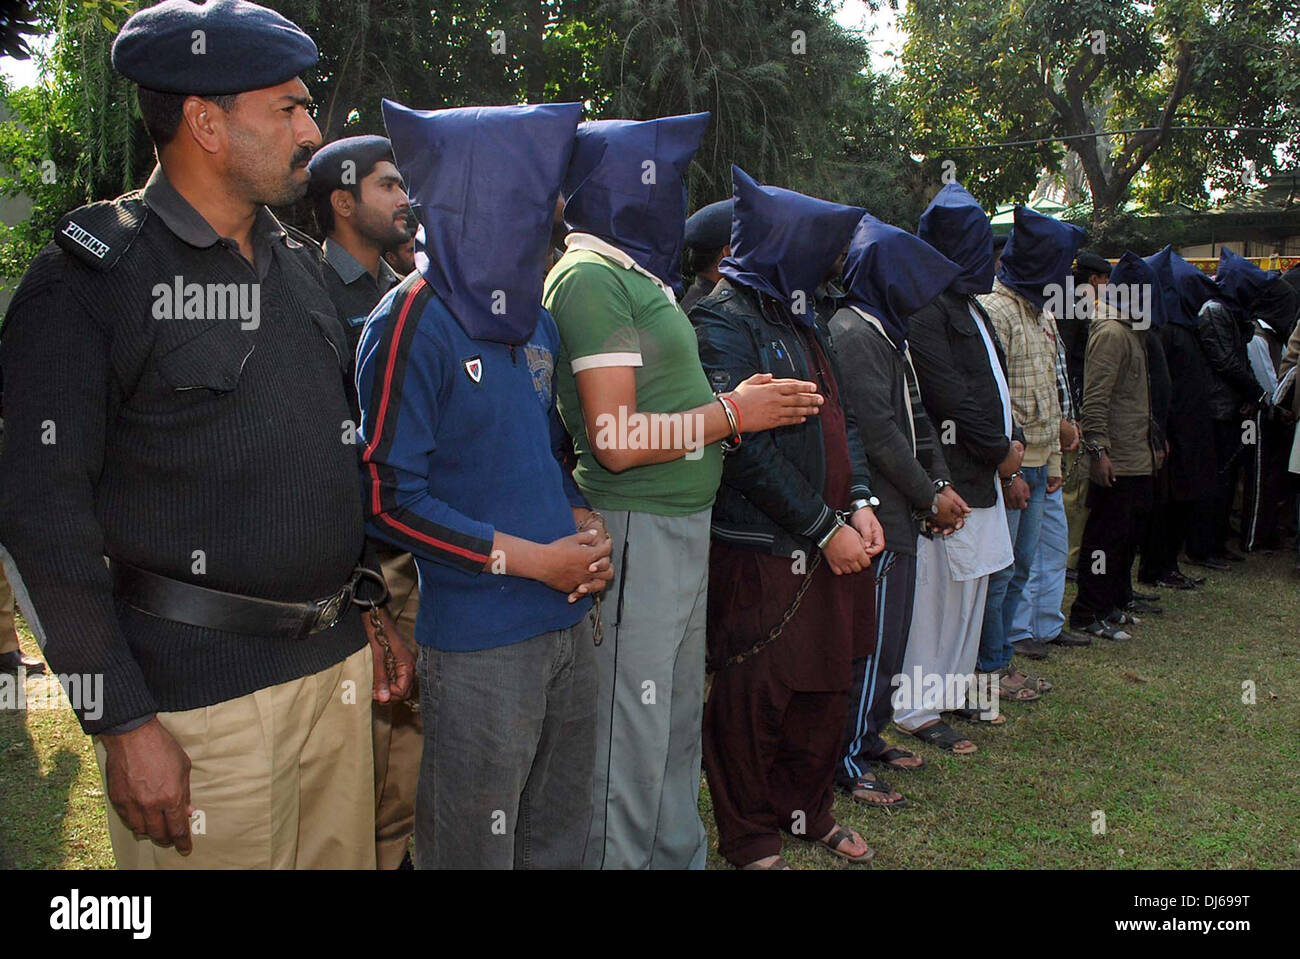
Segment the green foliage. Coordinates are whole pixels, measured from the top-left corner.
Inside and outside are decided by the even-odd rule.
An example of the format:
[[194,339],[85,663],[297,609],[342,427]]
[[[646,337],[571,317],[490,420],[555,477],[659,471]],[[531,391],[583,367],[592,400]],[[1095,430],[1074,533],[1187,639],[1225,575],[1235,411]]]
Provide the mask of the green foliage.
[[[986,204],[1027,195],[1042,168],[1056,169],[1065,150],[1077,153],[1092,192],[1095,232],[1104,233],[1134,183],[1143,202],[1206,203],[1207,187],[1239,188],[1245,160],[1263,174],[1277,168],[1276,148],[1300,132],[1300,121],[1293,105],[1300,86],[1300,43],[1296,0],[1263,4],[1234,0],[1152,0],[912,0],[901,22],[907,31],[903,91],[918,143],[933,162],[953,158],[959,178]],[[1081,134],[1139,127],[1158,127],[1161,131],[978,151],[944,151],[945,147]],[[1271,127],[1277,132],[1181,132],[1167,128],[1188,125]]]
[[[316,101],[315,116],[324,140],[383,131],[382,98],[420,109],[532,101],[583,101],[589,116],[642,118],[708,110],[714,118],[689,176],[692,207],[730,194],[733,160],[761,180],[864,206],[885,218],[910,226],[920,212],[926,186],[899,133],[908,124],[889,79],[870,73],[865,41],[834,22],[835,2],[754,0],[499,0],[431,4],[417,0],[262,0],[307,30],[322,53],[319,63],[303,77]],[[141,185],[153,164],[152,148],[139,118],[133,86],[111,69],[110,50],[117,26],[149,0],[36,0],[40,25],[57,38],[36,88],[8,94],[12,122],[0,126],[5,153],[23,161],[9,175],[0,170],[0,191],[33,197],[32,219],[4,231],[0,275],[18,276],[64,212],[89,200],[109,198]],[[53,158],[60,175],[53,185],[33,179],[31,161]],[[300,226],[312,223],[305,205],[284,214]]]
[[916,203],[906,191],[911,163],[895,135],[902,118],[891,108],[887,81],[867,72],[867,48],[862,38],[843,29],[832,18],[838,4],[823,2],[774,3],[763,0],[703,0],[689,4],[664,0],[610,0],[599,6],[599,14],[611,22],[619,42],[607,47],[602,71],[612,88],[611,115],[645,117],[709,110],[714,118],[691,172],[692,203],[696,206],[731,194],[730,164],[737,163],[757,179],[894,214],[910,214]]
[[30,260],[49,239],[56,221],[72,208],[96,199],[111,197],[134,187],[150,165],[148,139],[139,128],[131,85],[111,70],[108,53],[118,24],[124,22],[137,5],[129,0],[87,0],[75,4],[60,0],[45,0],[34,5],[41,27],[55,35],[57,41],[42,62],[42,82],[34,87],[3,91],[10,118],[0,125],[0,155],[6,159],[0,170],[0,195],[27,195],[33,204],[27,221],[0,226],[0,279],[8,287],[15,285]]

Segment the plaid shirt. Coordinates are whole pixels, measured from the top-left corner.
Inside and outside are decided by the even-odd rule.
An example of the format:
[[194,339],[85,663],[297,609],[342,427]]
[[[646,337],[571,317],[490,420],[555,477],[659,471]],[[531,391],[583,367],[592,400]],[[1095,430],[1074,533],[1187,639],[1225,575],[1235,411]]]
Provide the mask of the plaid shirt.
[[1059,335],[1054,335],[1057,350],[1056,371],[1058,398],[1061,408],[1063,418],[1072,421],[1076,420],[1076,406],[1069,380],[1069,374],[1063,341]]
[[1048,476],[1061,476],[1060,423],[1062,416],[1062,400],[1057,390],[1065,383],[1066,372],[1063,353],[1052,316],[1044,310],[1035,310],[1032,304],[998,280],[992,292],[978,297],[994,326],[1006,353],[1008,386],[1010,390],[1014,420],[1023,428],[1026,438],[1026,451],[1023,463],[1025,467],[1048,466]]

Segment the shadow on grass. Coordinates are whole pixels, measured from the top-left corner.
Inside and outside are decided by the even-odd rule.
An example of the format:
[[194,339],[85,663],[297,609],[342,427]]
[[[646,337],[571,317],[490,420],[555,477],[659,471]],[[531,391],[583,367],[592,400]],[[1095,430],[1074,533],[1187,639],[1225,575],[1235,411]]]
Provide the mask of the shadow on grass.
[[[65,867],[63,827],[72,805],[72,793],[82,772],[82,757],[75,749],[61,748],[51,754],[45,771],[28,727],[29,719],[33,714],[26,709],[0,710],[0,811],[0,869],[57,869]],[[36,684],[56,682],[46,676],[34,676],[27,679],[27,691],[34,694]]]

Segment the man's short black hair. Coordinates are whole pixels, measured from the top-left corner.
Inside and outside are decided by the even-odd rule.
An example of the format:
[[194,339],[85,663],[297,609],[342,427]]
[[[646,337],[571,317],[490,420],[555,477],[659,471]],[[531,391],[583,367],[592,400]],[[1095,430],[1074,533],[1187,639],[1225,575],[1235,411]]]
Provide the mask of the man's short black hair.
[[690,255],[690,272],[698,276],[712,271],[718,263],[723,252],[723,246],[715,249],[708,249],[688,248]]
[[[143,87],[138,87],[138,98],[141,114],[149,134],[156,147],[161,148],[172,142],[177,134],[182,118],[183,103],[191,95],[158,91]],[[233,107],[238,94],[202,96],[228,113]]]

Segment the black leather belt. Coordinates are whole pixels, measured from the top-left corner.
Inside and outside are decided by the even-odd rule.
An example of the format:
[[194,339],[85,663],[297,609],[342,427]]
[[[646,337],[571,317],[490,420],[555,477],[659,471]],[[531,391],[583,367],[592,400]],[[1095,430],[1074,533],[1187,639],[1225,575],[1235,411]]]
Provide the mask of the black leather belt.
[[[248,635],[301,639],[333,627],[352,604],[367,608],[385,603],[389,595],[381,575],[359,566],[348,582],[335,594],[315,602],[285,603],[220,591],[180,581],[110,559],[109,566],[113,576],[115,596],[135,609],[152,616],[194,626]],[[356,589],[364,578],[377,584],[380,594],[377,600],[360,599]]]

